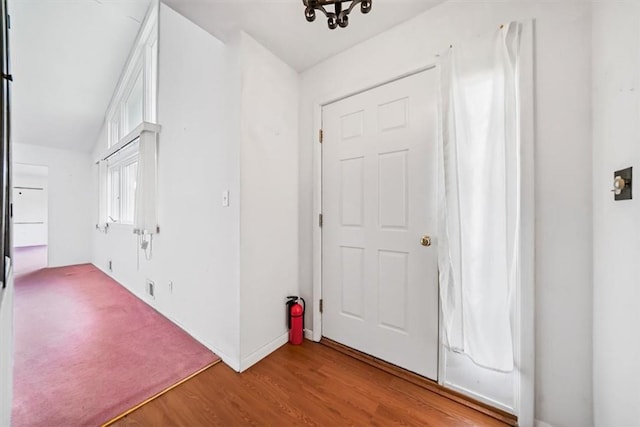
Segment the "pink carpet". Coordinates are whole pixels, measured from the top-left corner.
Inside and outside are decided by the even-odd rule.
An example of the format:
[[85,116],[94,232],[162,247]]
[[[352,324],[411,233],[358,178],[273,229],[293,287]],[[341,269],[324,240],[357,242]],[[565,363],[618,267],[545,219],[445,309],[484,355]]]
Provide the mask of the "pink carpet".
[[15,275],[26,274],[41,269],[46,268],[48,264],[47,260],[48,252],[48,247],[44,245],[42,246],[38,246],[18,247],[14,248],[14,271]]
[[105,422],[215,361],[219,358],[179,328],[134,296],[92,265],[75,266],[40,270],[17,276],[15,288],[15,358],[13,426],[94,426]]

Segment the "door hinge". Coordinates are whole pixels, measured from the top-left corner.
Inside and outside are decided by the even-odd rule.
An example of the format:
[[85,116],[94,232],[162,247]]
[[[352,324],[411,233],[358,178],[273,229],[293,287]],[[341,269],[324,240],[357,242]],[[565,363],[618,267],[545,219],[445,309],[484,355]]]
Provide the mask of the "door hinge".
[[322,145],[323,141],[324,138],[322,137],[324,136],[323,133],[323,129],[320,129],[319,132],[319,141]]
[[320,313],[323,313],[323,299],[320,299],[319,302],[319,309]]
[[323,214],[319,214],[319,227],[322,227],[323,225]]

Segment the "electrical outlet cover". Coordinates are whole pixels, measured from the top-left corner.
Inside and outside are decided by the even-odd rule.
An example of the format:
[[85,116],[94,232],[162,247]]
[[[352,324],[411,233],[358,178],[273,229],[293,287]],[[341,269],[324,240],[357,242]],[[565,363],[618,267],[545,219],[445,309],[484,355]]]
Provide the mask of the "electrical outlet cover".
[[146,283],[146,291],[149,296],[153,298],[155,298],[155,285],[153,281],[149,280],[147,280]]

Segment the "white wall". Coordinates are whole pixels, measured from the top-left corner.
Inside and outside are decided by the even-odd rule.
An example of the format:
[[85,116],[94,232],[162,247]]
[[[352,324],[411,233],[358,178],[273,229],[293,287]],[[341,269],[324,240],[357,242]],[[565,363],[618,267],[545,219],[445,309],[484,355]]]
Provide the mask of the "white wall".
[[13,386],[13,296],[14,292],[13,273],[11,268],[8,276],[6,289],[0,290],[0,426],[10,426],[12,408]]
[[79,264],[90,262],[91,256],[90,251],[91,231],[93,226],[91,218],[92,205],[91,170],[91,158],[89,153],[31,145],[15,143],[13,147],[13,162],[44,166],[48,166],[48,204],[49,208],[48,217],[49,224],[48,237],[48,258],[50,267]]
[[[591,359],[592,355],[592,277],[591,200],[590,65],[591,8],[589,2],[456,2],[450,1],[316,66],[301,75],[300,140],[300,211],[299,232],[300,258],[299,273],[301,292],[307,300],[311,300],[313,267],[312,248],[312,231],[316,225],[317,213],[313,211],[313,167],[312,148],[317,142],[317,131],[314,127],[313,105],[367,87],[435,62],[435,55],[454,43],[485,33],[510,20],[535,19],[536,69],[536,288],[536,418],[555,426],[588,426],[593,424]],[[306,323],[311,324],[312,316],[309,312]]]
[[[235,369],[239,369],[239,153],[239,109],[234,104],[240,89],[234,83],[239,77],[234,73],[236,60],[222,43],[165,5],[160,6],[158,120],[162,127],[158,145],[159,234],[153,240],[153,258],[149,262],[140,254],[140,271],[137,270],[136,241],[131,226],[112,225],[106,235],[96,230],[93,234],[93,263],[106,272],[109,259],[113,261],[113,277],[222,357],[224,361]],[[155,301],[145,295],[145,279],[152,279],[156,285]],[[222,207],[221,200],[222,190],[230,190],[231,207]],[[106,140],[104,133],[96,146],[94,157],[106,149]],[[97,214],[97,200],[94,200],[93,212]],[[173,282],[173,292],[169,286],[169,281]]]
[[[112,276],[217,353],[235,370],[244,370],[286,342],[285,297],[297,292],[297,201],[298,75],[249,36],[239,32],[228,47],[163,4],[160,11],[158,123],[163,127],[159,139],[159,217],[161,233],[154,238],[154,258],[147,262],[142,255],[138,272],[136,265],[136,243],[130,226],[112,225],[108,233],[94,232],[94,263],[107,272],[109,259],[113,266]],[[145,295],[145,278],[156,282],[157,293],[154,301]],[[96,146],[95,157],[106,148],[104,133]],[[229,190],[230,207],[222,206],[222,193]]]
[[[160,6],[158,121],[160,125],[158,175],[160,232],[153,240],[153,259],[147,262],[141,253],[139,272],[137,268],[136,243],[131,226],[112,224],[107,233],[94,232],[92,262],[221,356],[234,370],[244,370],[286,342],[285,297],[297,292],[297,208],[298,74],[249,36],[239,31],[228,47],[165,5]],[[94,149],[95,159],[107,149],[104,130]],[[157,286],[154,300],[145,295],[145,279],[153,280]],[[228,190],[230,207],[223,206],[222,196]],[[111,259],[113,272],[107,271]],[[97,172],[93,182],[97,189]],[[98,202],[94,197],[94,213]]]
[[241,149],[241,271],[241,369],[245,369],[287,341],[285,306],[286,295],[297,295],[298,247],[298,168],[298,73],[249,36],[242,32],[239,43],[242,72]]
[[[637,140],[640,130],[640,6],[637,2],[596,2],[593,8],[593,168],[594,290],[593,294],[594,312],[594,399],[595,425],[600,426],[640,426],[640,335],[638,329],[640,314],[640,199],[640,145]],[[634,166],[634,200],[615,202],[611,191],[614,171]]]

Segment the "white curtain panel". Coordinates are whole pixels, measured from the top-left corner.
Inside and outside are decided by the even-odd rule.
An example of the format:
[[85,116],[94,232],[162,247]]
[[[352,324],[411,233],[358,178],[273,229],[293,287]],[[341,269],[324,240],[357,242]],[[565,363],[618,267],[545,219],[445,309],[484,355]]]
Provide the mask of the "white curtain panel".
[[107,224],[107,160],[100,160],[98,163],[98,181],[99,189],[98,194],[99,198],[98,215],[98,227],[102,230],[104,230]]
[[140,136],[139,145],[137,176],[135,194],[134,225],[134,232],[138,234],[155,234],[157,229],[157,146],[156,133],[147,131],[143,131]]
[[439,262],[441,297],[446,343],[451,350],[463,353],[480,366],[499,371],[513,371],[513,341],[511,320],[512,292],[516,286],[519,242],[520,168],[518,110],[518,56],[521,25],[512,23],[491,34],[450,48],[441,58],[443,128],[439,156]]

